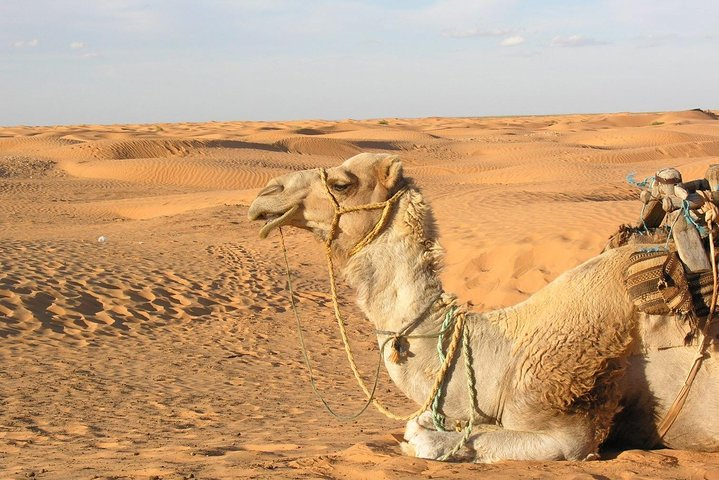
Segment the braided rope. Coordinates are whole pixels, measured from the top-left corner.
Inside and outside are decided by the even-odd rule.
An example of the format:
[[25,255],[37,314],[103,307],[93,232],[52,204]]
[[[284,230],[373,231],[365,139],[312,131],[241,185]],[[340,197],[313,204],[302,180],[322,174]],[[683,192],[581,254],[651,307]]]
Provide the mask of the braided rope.
[[[327,251],[328,269],[333,307],[348,361],[358,384],[367,397],[381,413],[392,419],[406,421],[417,417],[430,408],[444,381],[447,373],[456,355],[464,326],[465,316],[463,312],[458,314],[453,333],[447,352],[445,360],[441,365],[430,393],[424,403],[412,413],[403,415],[394,413],[390,410],[369,391],[357,367],[347,334],[343,318],[339,308],[333,264],[330,251]],[[384,347],[393,337],[389,337],[383,344],[379,355],[383,356]]]
[[470,347],[470,337],[468,329],[465,329],[463,335],[463,344],[465,365],[467,380],[467,386],[470,399],[470,417],[467,424],[464,429],[464,434],[452,449],[437,459],[441,461],[446,461],[457,453],[468,441],[473,429],[475,420],[475,412],[478,411],[476,385],[476,380],[472,364],[472,357]]
[[330,248],[336,234],[341,216],[347,213],[383,209],[380,218],[374,226],[348,253],[349,257],[353,256],[372,242],[377,238],[386,225],[391,211],[394,204],[408,191],[407,188],[402,188],[386,201],[355,206],[341,206],[334,195],[330,190],[327,177],[327,173],[325,169],[319,169],[320,177],[326,192],[330,198],[333,204],[335,212],[325,244],[326,248]]
[[[438,357],[441,363],[445,361],[445,357],[443,345],[444,341],[444,333],[446,329],[448,329],[453,317],[455,309],[454,307],[450,307],[446,314],[439,333],[437,341],[437,346],[436,348]],[[432,405],[432,418],[435,428],[439,431],[447,431],[445,427],[446,417],[440,412],[442,392],[440,390],[434,398]]]

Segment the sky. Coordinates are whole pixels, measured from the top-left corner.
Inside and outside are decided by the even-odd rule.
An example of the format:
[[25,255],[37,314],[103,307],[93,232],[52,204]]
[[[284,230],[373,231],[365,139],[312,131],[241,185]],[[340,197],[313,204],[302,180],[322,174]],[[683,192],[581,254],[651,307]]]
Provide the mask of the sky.
[[0,125],[104,124],[203,121],[328,119],[445,116],[479,116],[681,110],[695,108],[719,108],[719,0],[386,0],[0,0]]

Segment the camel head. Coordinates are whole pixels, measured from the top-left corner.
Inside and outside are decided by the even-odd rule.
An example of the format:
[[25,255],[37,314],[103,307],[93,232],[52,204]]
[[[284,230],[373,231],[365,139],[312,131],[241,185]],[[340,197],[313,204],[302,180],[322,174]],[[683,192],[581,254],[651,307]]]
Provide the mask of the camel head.
[[[286,174],[270,180],[252,203],[248,212],[249,220],[266,221],[259,233],[261,238],[265,238],[273,230],[281,226],[291,226],[311,231],[323,241],[327,240],[335,213],[335,207],[327,188],[340,206],[345,208],[385,201],[405,185],[401,163],[397,155],[362,153],[348,159],[340,165],[326,170],[326,188],[320,169],[303,170]],[[342,215],[333,244],[342,252],[354,245],[374,227],[381,214],[380,209],[354,212]]]

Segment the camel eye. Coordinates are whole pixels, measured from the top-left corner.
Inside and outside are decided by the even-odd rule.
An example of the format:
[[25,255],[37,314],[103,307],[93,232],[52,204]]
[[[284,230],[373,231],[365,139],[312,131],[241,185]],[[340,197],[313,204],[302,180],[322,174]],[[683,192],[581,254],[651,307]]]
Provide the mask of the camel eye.
[[331,188],[336,192],[340,193],[344,192],[349,188],[350,184],[345,184],[335,183],[337,184],[333,184]]

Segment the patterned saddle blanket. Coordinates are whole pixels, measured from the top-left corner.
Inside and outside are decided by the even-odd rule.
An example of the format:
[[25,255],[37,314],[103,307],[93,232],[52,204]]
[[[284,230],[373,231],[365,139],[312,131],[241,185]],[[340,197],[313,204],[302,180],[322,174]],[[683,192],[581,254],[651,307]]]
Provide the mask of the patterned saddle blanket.
[[625,284],[629,295],[639,310],[649,314],[661,315],[674,314],[693,314],[696,318],[707,317],[709,310],[713,287],[712,271],[699,274],[687,274],[679,257],[675,251],[661,251],[659,252],[636,252],[630,258],[630,264],[625,273]]

